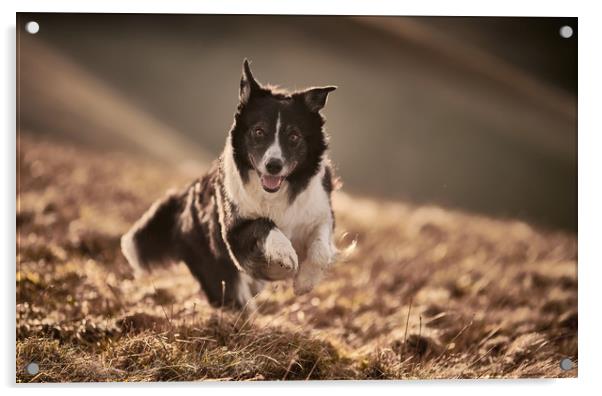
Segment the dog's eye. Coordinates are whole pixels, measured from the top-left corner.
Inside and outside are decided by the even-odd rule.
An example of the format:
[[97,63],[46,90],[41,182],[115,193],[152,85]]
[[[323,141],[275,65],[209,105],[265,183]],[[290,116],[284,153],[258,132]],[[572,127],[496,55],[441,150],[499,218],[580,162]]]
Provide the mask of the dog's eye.
[[262,128],[258,127],[253,130],[253,136],[256,138],[261,138],[265,136],[265,132]]
[[297,133],[291,133],[289,136],[289,140],[291,144],[296,145],[299,143],[300,139],[300,135]]

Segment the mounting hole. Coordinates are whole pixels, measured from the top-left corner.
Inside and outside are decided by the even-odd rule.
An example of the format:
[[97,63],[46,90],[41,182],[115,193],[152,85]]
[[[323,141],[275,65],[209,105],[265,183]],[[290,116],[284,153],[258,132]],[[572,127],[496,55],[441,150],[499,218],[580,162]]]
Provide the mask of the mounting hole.
[[35,375],[39,373],[39,366],[37,363],[33,362],[27,364],[26,369],[27,374],[31,375]]
[[567,358],[563,358],[560,362],[560,368],[565,371],[571,370],[573,367],[573,363],[571,359]]
[[571,26],[565,25],[566,26],[562,26],[559,31],[561,37],[567,39],[573,36],[573,30]]
[[38,23],[34,21],[29,21],[25,26],[26,31],[31,34],[37,34],[40,28]]

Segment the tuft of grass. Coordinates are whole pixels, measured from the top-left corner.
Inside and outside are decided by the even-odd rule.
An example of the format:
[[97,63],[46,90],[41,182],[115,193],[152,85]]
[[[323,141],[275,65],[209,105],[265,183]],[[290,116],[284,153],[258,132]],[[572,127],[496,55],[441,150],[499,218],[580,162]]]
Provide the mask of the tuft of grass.
[[[292,380],[354,378],[353,362],[327,341],[314,338],[302,333],[275,328],[262,328],[250,322],[242,321],[237,314],[227,313],[220,322],[214,313],[207,319],[191,325],[171,326],[161,319],[137,316],[118,321],[123,326],[116,333],[104,335],[99,341],[86,339],[72,333],[39,333],[19,340],[17,351],[18,382],[39,381],[51,382],[122,381],[186,381],[204,379],[237,380],[281,379]],[[26,375],[23,369],[32,360],[39,364],[43,375],[33,377]],[[148,330],[140,331],[140,327],[131,326],[134,320],[139,324],[146,323]]]

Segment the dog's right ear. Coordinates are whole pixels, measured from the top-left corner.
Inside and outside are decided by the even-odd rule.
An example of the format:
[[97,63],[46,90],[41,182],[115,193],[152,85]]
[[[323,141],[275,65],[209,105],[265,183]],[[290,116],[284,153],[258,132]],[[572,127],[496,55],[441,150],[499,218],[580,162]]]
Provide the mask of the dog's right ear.
[[260,86],[253,76],[250,69],[248,60],[246,58],[243,63],[242,78],[241,76],[239,97],[242,104],[247,104],[251,97],[253,93],[259,90]]

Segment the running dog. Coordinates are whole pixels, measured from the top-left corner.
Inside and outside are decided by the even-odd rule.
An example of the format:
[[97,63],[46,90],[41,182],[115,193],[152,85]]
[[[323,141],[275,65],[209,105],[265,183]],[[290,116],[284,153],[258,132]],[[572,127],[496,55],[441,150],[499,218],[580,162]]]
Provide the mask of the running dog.
[[252,297],[260,291],[266,282],[293,278],[294,292],[298,295],[310,292],[339,255],[333,242],[334,218],[331,203],[331,194],[336,183],[327,154],[328,137],[324,129],[325,121],[320,112],[325,106],[329,93],[335,90],[334,86],[319,87],[291,93],[260,84],[253,76],[245,59],[240,83],[239,102],[224,150],[205,175],[181,191],[171,192],[153,204],[121,239],[122,252],[133,269],[146,270],[172,262],[183,261],[199,282],[210,303],[215,306],[226,305],[236,308],[243,308],[252,303]]

